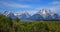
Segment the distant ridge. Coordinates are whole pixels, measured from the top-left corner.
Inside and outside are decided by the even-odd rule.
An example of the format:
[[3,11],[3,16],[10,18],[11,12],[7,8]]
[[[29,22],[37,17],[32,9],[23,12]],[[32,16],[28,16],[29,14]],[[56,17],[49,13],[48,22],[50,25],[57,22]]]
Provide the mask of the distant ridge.
[[60,15],[56,13],[54,13],[49,9],[41,9],[41,10],[32,15],[32,16],[27,12],[22,13],[18,15],[19,14],[16,15],[13,13],[9,11],[6,11],[2,14],[8,17],[15,18],[17,17],[21,20],[60,20]]

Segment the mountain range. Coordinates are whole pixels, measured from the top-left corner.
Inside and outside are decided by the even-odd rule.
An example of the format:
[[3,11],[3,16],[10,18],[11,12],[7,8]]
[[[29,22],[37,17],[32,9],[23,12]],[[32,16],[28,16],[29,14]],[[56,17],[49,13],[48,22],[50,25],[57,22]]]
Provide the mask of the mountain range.
[[15,14],[9,11],[6,11],[2,14],[8,17],[14,18],[13,19],[17,17],[21,20],[60,20],[60,15],[51,11],[52,10],[46,9],[42,9],[40,10],[34,14],[32,15],[31,15],[27,12],[22,13],[18,15],[17,13],[15,16]]

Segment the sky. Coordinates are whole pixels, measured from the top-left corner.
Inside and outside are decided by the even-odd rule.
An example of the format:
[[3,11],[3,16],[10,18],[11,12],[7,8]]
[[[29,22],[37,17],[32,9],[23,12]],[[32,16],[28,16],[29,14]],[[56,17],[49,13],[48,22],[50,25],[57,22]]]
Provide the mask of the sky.
[[27,12],[31,14],[33,14],[40,10],[41,9],[45,8],[48,9],[49,9],[54,12],[59,13],[60,13],[60,0],[0,0],[0,12],[9,11],[13,12],[14,13]]

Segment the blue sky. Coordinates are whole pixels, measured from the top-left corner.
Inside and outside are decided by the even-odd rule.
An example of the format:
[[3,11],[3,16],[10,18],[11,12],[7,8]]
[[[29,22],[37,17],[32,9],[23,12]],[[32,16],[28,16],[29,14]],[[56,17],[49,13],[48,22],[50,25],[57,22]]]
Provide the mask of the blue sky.
[[25,11],[30,13],[31,14],[35,13],[41,9],[43,8],[47,8],[52,10],[54,12],[60,13],[60,0],[0,0],[0,12],[9,11],[16,13],[24,12]]

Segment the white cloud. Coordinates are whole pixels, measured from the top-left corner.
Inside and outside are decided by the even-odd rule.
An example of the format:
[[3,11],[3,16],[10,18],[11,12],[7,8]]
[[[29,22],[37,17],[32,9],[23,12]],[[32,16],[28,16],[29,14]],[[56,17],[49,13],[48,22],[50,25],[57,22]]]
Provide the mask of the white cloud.
[[60,1],[55,1],[50,4],[56,5],[60,5]]
[[59,9],[60,11],[60,1],[55,1],[48,3],[53,6],[49,8],[54,12],[55,10],[57,12]]
[[0,1],[0,5],[1,3],[2,5],[11,7],[16,8],[24,8],[31,7],[29,5],[25,5],[12,2],[8,2]]

